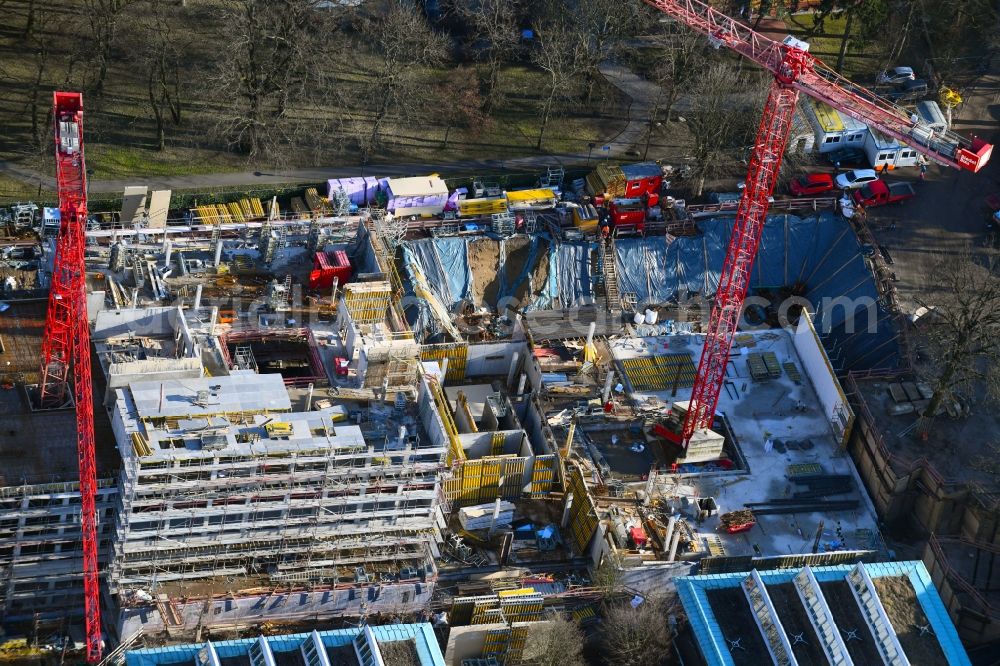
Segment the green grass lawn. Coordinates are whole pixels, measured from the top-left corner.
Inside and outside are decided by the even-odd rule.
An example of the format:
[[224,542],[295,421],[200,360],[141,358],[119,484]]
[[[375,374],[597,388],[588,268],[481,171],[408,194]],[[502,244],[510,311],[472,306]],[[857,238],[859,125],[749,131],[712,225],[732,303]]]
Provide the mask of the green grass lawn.
[[145,176],[149,177],[191,175],[247,170],[245,162],[232,154],[193,148],[169,147],[162,152],[147,148],[134,146],[124,146],[98,142],[86,144],[87,168],[93,171],[91,178],[97,180],[124,179]]

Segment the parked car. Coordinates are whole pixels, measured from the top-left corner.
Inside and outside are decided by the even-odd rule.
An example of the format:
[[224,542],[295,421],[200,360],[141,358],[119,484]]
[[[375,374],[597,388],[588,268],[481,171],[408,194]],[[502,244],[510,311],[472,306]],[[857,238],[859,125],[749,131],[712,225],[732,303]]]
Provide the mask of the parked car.
[[906,101],[913,101],[921,99],[927,95],[929,91],[929,87],[927,81],[920,79],[906,81],[900,86],[898,90],[885,95],[886,99],[897,102]]
[[790,184],[790,191],[793,196],[814,196],[832,190],[834,187],[833,177],[829,174],[825,173],[814,173],[801,176],[792,180]]
[[900,84],[906,81],[915,79],[915,75],[914,71],[911,67],[901,66],[879,72],[876,80],[878,84]]
[[855,204],[860,204],[870,208],[895,203],[900,203],[905,200],[914,197],[916,193],[912,185],[907,182],[898,182],[890,183],[880,180],[875,180],[853,191],[853,199]]
[[838,175],[835,180],[836,186],[840,189],[856,189],[879,179],[878,175],[873,169],[858,169],[847,171]]
[[823,153],[823,157],[832,165],[850,166],[867,164],[867,157],[863,150],[859,148],[844,147],[827,153]]

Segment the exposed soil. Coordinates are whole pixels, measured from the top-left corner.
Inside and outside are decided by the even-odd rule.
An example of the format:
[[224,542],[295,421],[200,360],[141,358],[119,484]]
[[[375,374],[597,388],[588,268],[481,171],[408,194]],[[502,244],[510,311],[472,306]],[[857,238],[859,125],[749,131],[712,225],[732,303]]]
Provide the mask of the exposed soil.
[[[518,286],[513,295],[523,307],[535,299],[544,286],[545,282],[548,278],[548,257],[549,243],[545,239],[539,238],[534,264],[529,267],[527,279]],[[524,269],[530,256],[531,245],[529,235],[519,235],[506,240],[505,247],[507,253],[505,265],[505,273],[507,285],[512,285]]]
[[[783,583],[775,585],[767,585],[766,589],[774,605],[789,641],[792,645],[792,652],[800,664],[822,664],[827,661],[819,639],[816,635],[808,616],[792,583]],[[804,642],[796,642],[796,635],[800,635]]]
[[[820,583],[821,590],[831,610],[835,622],[841,631],[841,635],[844,640],[849,653],[855,664],[878,664],[882,662],[879,651],[846,581],[837,581],[826,583]],[[848,635],[848,631],[854,631],[859,640],[855,640]]]
[[472,274],[471,297],[476,306],[495,305],[498,299],[500,283],[498,271],[500,246],[497,240],[490,238],[479,238],[469,242],[468,247],[468,257],[470,269]]
[[[724,637],[728,641],[739,641],[740,648],[730,648],[730,653],[736,666],[757,666],[771,661],[769,653],[751,612],[749,604],[740,586],[730,588],[706,590],[707,597]],[[876,661],[863,663],[880,663]]]
[[929,622],[920,605],[909,579],[903,576],[874,577],[873,582],[883,606],[904,651],[912,664],[931,665],[948,663],[937,639],[931,631],[921,635],[920,627],[927,626]]
[[[549,274],[548,258],[549,242],[543,239],[538,240],[538,247],[533,265],[526,266],[531,254],[531,238],[526,235],[515,235],[504,242],[505,259],[503,277],[507,285],[512,285],[523,271],[528,267],[528,277],[518,286],[513,295],[522,307],[534,300],[545,285]],[[500,242],[491,238],[478,238],[469,242],[468,247],[469,264],[472,274],[471,297],[477,306],[495,307],[499,300],[501,281],[500,270]]]

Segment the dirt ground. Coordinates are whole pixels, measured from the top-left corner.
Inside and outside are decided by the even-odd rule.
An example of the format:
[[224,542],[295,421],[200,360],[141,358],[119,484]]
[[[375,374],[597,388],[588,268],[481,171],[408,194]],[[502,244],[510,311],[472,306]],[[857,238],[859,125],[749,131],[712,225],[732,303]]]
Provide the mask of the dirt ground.
[[469,264],[472,274],[471,297],[477,306],[496,303],[500,287],[498,271],[500,246],[497,240],[490,238],[479,238],[470,242],[468,246],[468,256]]
[[[514,291],[514,297],[524,305],[532,301],[544,285],[548,277],[548,258],[549,242],[540,237],[534,265],[529,268],[528,278]],[[518,235],[507,240],[505,244],[506,255],[505,270],[507,285],[512,285],[524,269],[530,255],[530,237],[526,235]]]
[[929,624],[908,578],[904,576],[886,576],[872,579],[884,608],[905,652],[911,663],[925,665],[943,665],[949,663],[932,631],[921,635],[920,628]]
[[[822,664],[826,662],[825,654],[793,584],[788,582],[776,585],[766,585],[767,591],[779,615],[780,620],[787,636],[792,645],[792,651],[800,664]],[[796,635],[801,635],[802,641],[796,641]]]
[[[820,583],[820,587],[834,617],[835,622],[840,629],[850,656],[856,664],[877,664],[882,663],[882,659],[855,599],[846,581],[837,581],[826,583]],[[850,638],[847,632],[856,631],[858,640]]]
[[[483,237],[470,241],[468,247],[469,264],[472,274],[471,296],[477,306],[495,306],[499,299],[501,283],[499,270],[500,262],[500,243],[497,239]],[[539,246],[534,265],[529,267],[528,278],[515,291],[513,295],[522,305],[526,305],[535,298],[548,279],[548,258],[549,242],[539,238]],[[504,279],[508,285],[512,284],[525,268],[530,256],[531,241],[528,235],[516,235],[506,240],[504,244],[505,257]]]
[[769,653],[751,612],[749,605],[741,587],[719,589],[706,590],[707,597],[726,640],[731,641],[739,640],[741,649],[731,648],[730,653],[736,666],[756,666],[770,661]]

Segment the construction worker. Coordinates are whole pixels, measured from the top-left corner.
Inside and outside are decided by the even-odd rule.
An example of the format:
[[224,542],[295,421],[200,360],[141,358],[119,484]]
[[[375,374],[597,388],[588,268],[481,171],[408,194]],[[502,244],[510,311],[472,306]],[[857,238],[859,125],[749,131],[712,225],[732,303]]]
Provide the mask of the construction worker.
[[927,170],[927,166],[926,162],[922,162],[919,167],[919,177],[921,181],[925,180]]

